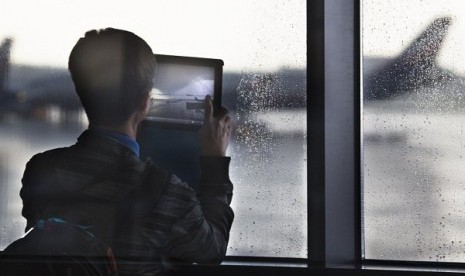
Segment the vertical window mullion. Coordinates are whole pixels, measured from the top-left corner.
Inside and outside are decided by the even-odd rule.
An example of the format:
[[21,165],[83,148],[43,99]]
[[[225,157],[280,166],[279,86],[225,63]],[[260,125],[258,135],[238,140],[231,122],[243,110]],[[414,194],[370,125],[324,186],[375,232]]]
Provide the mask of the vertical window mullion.
[[308,93],[308,123],[309,141],[308,156],[310,161],[308,167],[308,219],[308,239],[309,261],[311,265],[324,267],[325,263],[325,175],[325,151],[324,147],[325,141],[324,123],[325,105],[324,88],[325,90],[324,73],[324,0],[314,0],[308,2],[308,19],[309,24],[308,47]]
[[359,116],[356,115],[359,109],[357,101],[358,97],[358,72],[356,68],[359,57],[358,50],[357,32],[358,0],[326,0],[324,8],[324,24],[325,28],[324,41],[324,137],[325,187],[324,185],[325,209],[325,266],[353,266],[359,263],[360,257],[360,214],[359,161]]

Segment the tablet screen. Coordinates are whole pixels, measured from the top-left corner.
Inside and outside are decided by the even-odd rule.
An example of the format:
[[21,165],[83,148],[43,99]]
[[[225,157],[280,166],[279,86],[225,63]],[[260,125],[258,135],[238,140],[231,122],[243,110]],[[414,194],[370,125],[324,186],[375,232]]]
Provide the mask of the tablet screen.
[[171,63],[159,63],[153,82],[153,88],[151,92],[151,105],[147,118],[148,120],[166,123],[201,125],[204,115],[204,100],[207,95],[214,97],[215,68],[210,66],[191,65]]

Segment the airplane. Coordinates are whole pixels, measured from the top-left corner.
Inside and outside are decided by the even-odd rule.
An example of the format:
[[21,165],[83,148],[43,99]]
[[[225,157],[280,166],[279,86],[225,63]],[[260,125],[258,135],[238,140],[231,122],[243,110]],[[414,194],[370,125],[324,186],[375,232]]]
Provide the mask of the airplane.
[[451,17],[441,17],[432,21],[420,35],[398,56],[392,59],[382,58],[363,57],[363,69],[364,73],[363,90],[363,98],[365,102],[370,101],[377,101],[393,99],[428,87],[447,87],[446,93],[455,93],[456,94],[465,92],[465,79],[455,74],[450,70],[440,67],[437,62],[437,58],[452,21]]
[[[427,108],[433,108],[438,110],[464,107],[463,98],[465,94],[465,78],[439,65],[437,59],[452,21],[451,17],[440,17],[432,21],[410,44],[401,54],[393,58],[377,58],[364,56],[362,65],[363,73],[363,98],[365,107],[380,102],[392,101],[388,109],[405,108],[412,108],[416,109],[420,106]],[[373,123],[366,123],[364,127],[364,141],[368,143],[406,143],[408,139],[407,134],[403,129],[392,129],[381,132],[372,129]]]

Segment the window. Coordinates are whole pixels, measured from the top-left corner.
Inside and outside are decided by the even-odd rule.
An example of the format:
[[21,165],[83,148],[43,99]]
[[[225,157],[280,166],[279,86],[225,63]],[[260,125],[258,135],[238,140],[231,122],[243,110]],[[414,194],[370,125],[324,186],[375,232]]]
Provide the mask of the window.
[[146,39],[156,53],[163,54],[217,58],[224,60],[224,104],[232,111],[237,127],[229,152],[234,158],[231,165],[231,176],[235,186],[233,205],[236,214],[227,255],[307,258],[307,233],[306,74],[306,2],[302,0],[248,1],[146,1],[135,3],[128,1],[80,1],[76,2],[47,0],[39,2],[12,1],[1,3],[2,10],[6,11],[0,19],[0,39],[11,38],[11,63],[2,96],[11,100],[0,103],[0,173],[1,177],[0,196],[0,250],[23,234],[25,222],[21,216],[20,181],[26,162],[33,154],[52,148],[71,145],[86,127],[86,118],[73,91],[73,87],[66,69],[68,56],[77,39],[90,29],[112,27],[130,30]]
[[463,126],[465,117],[464,82],[465,63],[463,34],[465,18],[462,11],[465,7],[463,1],[444,0],[440,1],[362,1],[363,89],[363,147],[364,253],[366,259],[448,262],[463,262],[465,254],[464,209],[465,161]]

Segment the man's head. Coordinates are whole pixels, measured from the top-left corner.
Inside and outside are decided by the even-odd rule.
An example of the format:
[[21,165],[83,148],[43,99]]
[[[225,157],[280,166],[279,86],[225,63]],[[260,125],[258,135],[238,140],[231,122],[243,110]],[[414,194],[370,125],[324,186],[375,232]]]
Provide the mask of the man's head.
[[156,66],[155,58],[151,49],[145,41],[131,32],[109,28],[97,31],[93,30],[86,33],[84,38],[80,38],[70,54],[68,67],[75,85],[76,91],[80,98],[91,124],[98,125],[118,125],[124,123],[136,110],[140,109],[152,89],[152,81]]

